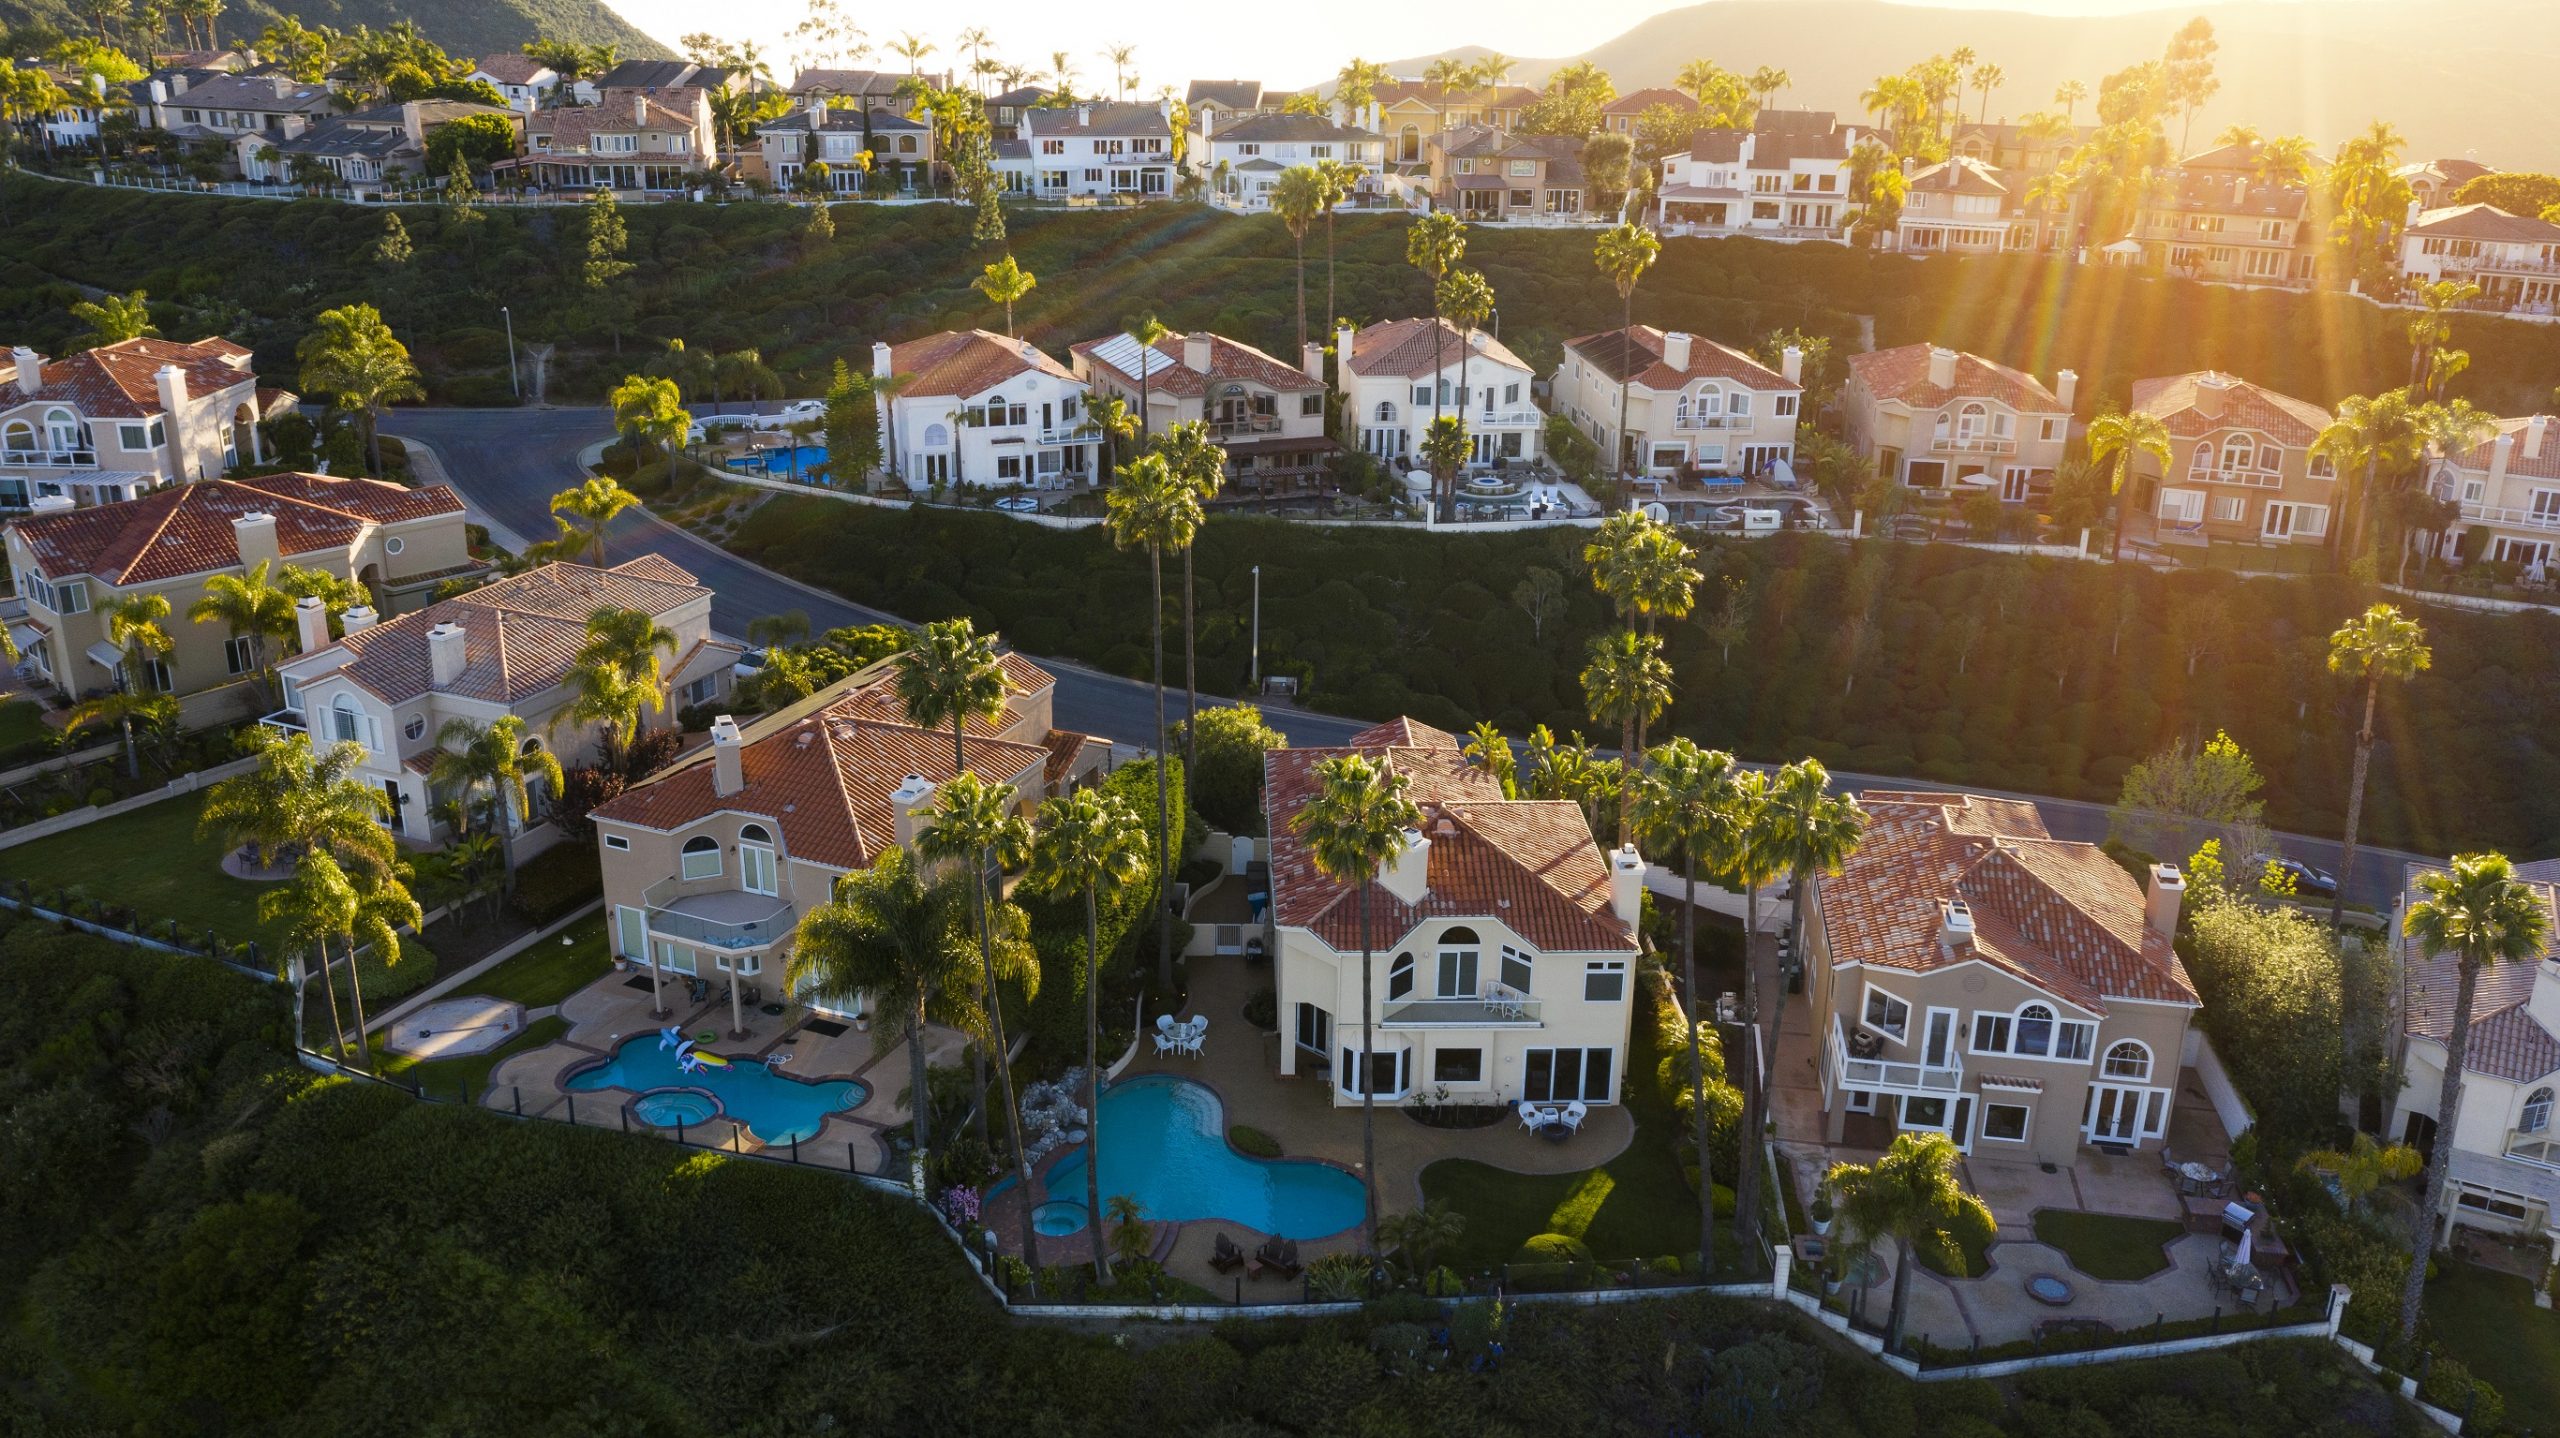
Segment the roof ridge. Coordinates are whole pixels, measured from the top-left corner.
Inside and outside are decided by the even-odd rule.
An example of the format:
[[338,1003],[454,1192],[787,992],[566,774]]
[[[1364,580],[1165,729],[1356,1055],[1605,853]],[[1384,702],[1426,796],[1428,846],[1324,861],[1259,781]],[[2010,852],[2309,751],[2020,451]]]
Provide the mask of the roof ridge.
[[119,582],[161,536],[165,534],[180,510],[187,506],[196,489],[182,483],[175,497],[162,513],[150,532],[117,567]]

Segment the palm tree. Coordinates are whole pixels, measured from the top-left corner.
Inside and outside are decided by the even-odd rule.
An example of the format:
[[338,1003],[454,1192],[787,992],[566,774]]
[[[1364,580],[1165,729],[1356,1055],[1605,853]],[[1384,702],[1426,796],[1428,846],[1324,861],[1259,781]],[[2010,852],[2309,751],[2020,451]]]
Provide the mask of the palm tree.
[[1466,244],[1464,223],[1452,214],[1437,211],[1417,218],[1408,229],[1406,261],[1431,279],[1435,311],[1433,393],[1433,420],[1440,418],[1442,397],[1447,388],[1440,361],[1442,336],[1437,307],[1439,281],[1463,258]]
[[[1604,634],[1592,639],[1580,678],[1589,711],[1596,722],[1619,724],[1623,735],[1621,749],[1632,765],[1636,757],[1635,736],[1638,723],[1664,711],[1670,702],[1673,683],[1671,666],[1661,655],[1661,640],[1629,628]],[[1622,846],[1630,841],[1635,785],[1627,784],[1621,793],[1616,842]]]
[[869,868],[840,878],[832,898],[801,915],[783,980],[787,991],[836,995],[867,994],[873,1015],[874,1052],[884,1053],[903,1041],[909,1049],[914,1146],[919,1173],[931,1171],[932,1143],[930,1088],[925,1046],[930,1022],[970,1021],[960,1001],[978,964],[961,922],[963,895],[953,879],[928,883],[906,849],[891,847]]
[[[354,1040],[368,1071],[378,1070],[365,1031],[358,956],[361,948],[371,947],[387,967],[400,959],[399,927],[418,928],[424,921],[419,905],[389,866],[348,872],[325,848],[302,855],[290,880],[258,901],[261,922],[286,924],[293,944],[313,943],[322,955],[324,974],[333,966],[332,941],[344,948],[356,1021]],[[337,1022],[333,980],[328,982],[333,1028]],[[342,1033],[337,1039],[341,1058],[347,1041]]]
[[919,74],[922,59],[939,48],[932,42],[910,33],[902,32],[900,38],[885,47],[892,53],[909,61],[911,75]]
[[606,555],[606,528],[620,514],[641,504],[639,498],[610,476],[597,475],[577,487],[557,493],[550,499],[550,513],[561,518],[572,531],[583,536],[574,548],[588,554],[591,564],[603,568]]
[[1628,383],[1635,369],[1636,344],[1632,324],[1632,297],[1640,277],[1659,255],[1659,239],[1651,229],[1636,222],[1624,222],[1603,233],[1595,244],[1595,263],[1616,289],[1622,302],[1621,371],[1616,451],[1611,460],[1614,473],[1623,474],[1632,445],[1627,432]]
[[[1738,820],[1750,841],[1737,851],[1740,860],[1735,869],[1751,891],[1746,910],[1746,942],[1757,924],[1757,885],[1782,872],[1791,876],[1791,930],[1801,959],[1810,886],[1815,874],[1835,872],[1858,847],[1864,832],[1865,814],[1849,796],[1831,792],[1829,773],[1819,761],[1809,757],[1786,766],[1764,783],[1757,773],[1737,789],[1737,801],[1749,811]],[[1753,1061],[1746,1088],[1746,1111],[1753,1126],[1747,1130],[1756,1145],[1769,1074]],[[1736,1210],[1751,1230],[1757,1232],[1759,1166],[1755,1161],[1737,1184],[1737,1195],[1748,1192],[1753,1202]],[[1774,1052],[1782,1031],[1788,984],[1779,983],[1768,1023],[1769,1052]],[[1758,1023],[1755,964],[1745,982],[1746,1021]]]
[[1139,366],[1140,400],[1137,413],[1139,431],[1142,437],[1152,437],[1149,386],[1151,368],[1148,357],[1169,331],[1152,312],[1140,314],[1124,323],[1124,331],[1139,347]]
[[[1650,638],[1656,634],[1659,619],[1684,619],[1693,609],[1695,587],[1703,576],[1689,563],[1696,555],[1674,532],[1638,511],[1625,511],[1604,522],[1584,551],[1585,560],[1594,566],[1594,586],[1609,597],[1627,623],[1642,622],[1642,632]],[[1648,720],[1640,719],[1630,754],[1646,747]]]
[[2064,121],[2070,124],[2076,113],[2076,105],[2087,98],[2088,92],[2085,84],[2077,80],[2067,80],[2057,87],[2053,97],[2055,103],[2064,106]]
[[[1215,498],[1222,488],[1227,460],[1226,450],[1212,441],[1206,420],[1181,422],[1171,426],[1159,450],[1174,481],[1189,487],[1202,507]],[[1186,696],[1183,754],[1186,776],[1191,773],[1196,751],[1195,731],[1199,707],[1196,674],[1196,625],[1194,571],[1194,543],[1183,543],[1183,640]]]
[[[2428,400],[2416,406],[2410,416],[2414,442],[2408,462],[2432,453],[2450,460],[2484,445],[2498,434],[2498,420],[2466,399],[2456,398],[2448,401]],[[2395,582],[2404,584],[2417,530],[2438,522],[2417,517],[2423,508],[2429,514],[2444,512],[2430,508],[2436,502],[2426,491],[2414,487],[2418,466],[2405,462],[2381,512],[2393,532],[2398,567]],[[2431,387],[2438,389],[2468,362],[2468,353],[2455,349],[2437,349],[2431,356]]]
[[2259,184],[2277,188],[2297,187],[2307,183],[2317,163],[2316,153],[2308,138],[2298,135],[2286,135],[2256,142],[2251,162],[2251,177]]
[[64,730],[67,734],[101,722],[120,726],[130,777],[140,778],[139,751],[135,742],[135,718],[150,716],[167,706],[168,700],[152,682],[150,662],[172,653],[175,643],[160,622],[170,616],[171,607],[164,595],[137,593],[121,596],[105,606],[105,631],[108,642],[123,654],[117,670],[117,691],[74,706]]
[[659,652],[674,653],[679,642],[675,633],[642,610],[608,606],[592,611],[585,624],[587,638],[563,680],[573,690],[572,702],[556,713],[549,727],[555,731],[562,724],[599,723],[599,755],[609,767],[619,767],[619,758],[637,738],[646,712],[664,712],[667,688]]
[[[1472,402],[1469,380],[1474,329],[1485,322],[1495,310],[1495,293],[1480,272],[1454,267],[1438,282],[1434,306],[1463,332],[1457,409],[1462,425]],[[1456,486],[1453,470],[1444,504],[1454,509]]]
[[1981,107],[1977,123],[1987,123],[1988,102],[1991,92],[2005,83],[2005,72],[1998,64],[1983,64],[1973,69],[1970,78],[1971,87],[1981,95]]
[[1137,415],[1122,396],[1113,393],[1089,392],[1084,401],[1084,419],[1099,432],[1106,446],[1106,467],[1115,475],[1118,469],[1118,446],[1122,441],[1135,439],[1138,427]]
[[[1168,549],[1187,549],[1202,520],[1197,495],[1189,485],[1173,476],[1162,454],[1143,454],[1120,473],[1106,497],[1106,525],[1118,549],[1145,548],[1149,557],[1152,583],[1150,617],[1155,715],[1153,751],[1163,757],[1167,731],[1165,708],[1162,557]],[[1155,862],[1160,886],[1171,873],[1167,766],[1160,758],[1155,770],[1158,801]],[[1159,982],[1168,992],[1173,985],[1169,910],[1158,904]]]
[[2116,530],[2111,551],[2114,562],[2122,561],[2130,498],[2125,491],[2135,454],[2149,454],[2165,474],[2171,462],[2170,434],[2160,417],[2141,411],[2109,411],[2099,414],[2090,424],[2086,436],[2091,466],[2104,470],[2109,476],[2109,492],[2117,497]]
[[[1701,1274],[1713,1273],[1714,1202],[1703,1050],[1704,1005],[1694,963],[1695,898],[1700,860],[1719,864],[1734,842],[1732,791],[1735,766],[1730,753],[1703,750],[1683,737],[1651,750],[1646,771],[1627,783],[1634,792],[1637,830],[1658,853],[1678,852],[1683,866],[1684,898],[1680,928],[1681,994],[1685,1010],[1694,1135],[1699,1161]],[[1753,1144],[1743,1144],[1746,1167]]]
[[780,398],[784,387],[780,375],[763,359],[758,348],[748,347],[717,355],[709,366],[708,377],[716,414],[723,411],[726,394],[735,393],[748,400]]
[[1954,1173],[1960,1157],[1952,1140],[1944,1134],[1897,1134],[1889,1150],[1870,1165],[1835,1164],[1826,1180],[1845,1226],[1865,1244],[1891,1240],[1897,1251],[1885,1351],[1891,1353],[1900,1347],[1915,1251],[1925,1248],[1949,1267],[1961,1267],[1961,1252],[1951,1230],[1961,1226],[1988,1232],[1995,1224],[1981,1198],[1963,1189]]
[[1746,87],[1754,96],[1758,108],[1766,109],[1775,94],[1791,86],[1791,76],[1785,69],[1763,66],[1756,69],[1747,79]]
[[329,395],[338,407],[355,415],[362,431],[371,469],[379,475],[382,467],[378,428],[380,414],[387,405],[424,398],[418,372],[405,348],[372,305],[356,304],[320,312],[312,328],[297,345],[296,355],[301,365],[301,386],[305,393]]
[[992,637],[978,635],[970,618],[963,616],[927,623],[895,658],[894,688],[909,722],[923,729],[938,729],[947,724],[953,733],[955,775],[965,771],[965,723],[972,719],[992,721],[1002,717],[1010,688]]
[[506,887],[511,887],[514,868],[512,841],[515,828],[532,823],[532,803],[528,779],[540,779],[557,795],[566,781],[557,757],[529,739],[527,724],[520,716],[507,713],[484,726],[464,716],[448,720],[437,733],[438,748],[429,776],[430,787],[451,791],[459,802],[462,832],[469,832],[474,796],[486,792],[490,829],[498,835]]
[[2365,552],[2364,533],[2379,477],[2385,469],[2396,469],[2416,458],[2420,445],[2415,404],[2406,388],[2368,396],[2349,395],[2338,402],[2335,419],[2321,430],[2311,446],[2312,457],[2328,460],[2340,477],[2361,472],[2361,479],[2350,492],[2349,516],[2342,525],[2341,562],[2348,562]]
[[1035,891],[1059,895],[1081,893],[1084,900],[1086,964],[1084,978],[1086,1020],[1085,1101],[1088,1142],[1086,1158],[1088,1224],[1097,1279],[1107,1284],[1111,1273],[1101,1233],[1099,1179],[1100,1166],[1099,959],[1098,905],[1105,894],[1116,896],[1147,872],[1141,821],[1119,796],[1089,788],[1041,802],[1027,881]]
[[1020,267],[1012,254],[1008,253],[997,262],[987,265],[972,286],[992,303],[1000,304],[1004,309],[1006,333],[1009,339],[1015,336],[1015,305],[1037,286],[1036,276]]
[[1323,209],[1326,226],[1326,247],[1327,283],[1323,333],[1333,336],[1339,323],[1335,284],[1335,212],[1339,204],[1354,193],[1366,172],[1356,165],[1339,160],[1319,160],[1313,164],[1323,187]]
[[[1023,1239],[1026,1262],[1030,1262],[1035,1239],[1030,1216],[1030,1178],[1013,1086],[1002,1017],[1000,978],[1024,984],[1027,998],[1036,997],[1040,970],[1023,934],[1027,921],[1019,909],[988,892],[989,872],[1021,867],[1029,855],[1030,827],[1016,810],[1016,796],[1010,786],[990,783],[964,771],[938,789],[931,806],[915,813],[930,823],[917,840],[918,854],[927,860],[955,865],[969,877],[971,926],[979,947],[978,1003],[988,1029],[975,1046],[976,1109],[971,1123],[976,1136],[984,1142],[988,1056],[992,1051],[1022,1193]],[[999,955],[999,929],[1006,940]]]
[[2418,1217],[2413,1224],[2413,1254],[2401,1304],[2399,1331],[2403,1343],[2414,1340],[2460,1113],[2474,1005],[2481,974],[2493,964],[2531,964],[2544,955],[2550,939],[2551,916],[2535,889],[2518,880],[2505,855],[2490,852],[2454,856],[2449,869],[2420,873],[2416,885],[2426,896],[2408,905],[2402,927],[2430,960],[2452,953],[2457,961],[2458,986],[2450,1014],[2433,1146],[2426,1168]]
[[682,408],[680,390],[672,379],[629,375],[608,394],[608,406],[613,413],[617,431],[636,451],[666,453],[682,445],[689,431],[692,417]]
[[2305,1152],[2297,1161],[2297,1170],[2316,1176],[2326,1175],[2335,1184],[2342,1206],[2352,1213],[2361,1211],[2384,1184],[2414,1178],[2424,1170],[2425,1158],[2413,1147],[2378,1142],[2370,1135],[2357,1131],[2348,1150],[2324,1149]]
[[1472,444],[1460,415],[1450,414],[1430,420],[1417,454],[1432,480],[1432,492],[1435,497],[1445,488],[1454,494],[1456,478],[1471,453]]
[[[2451,313],[2479,297],[2482,291],[2478,285],[2466,280],[2446,279],[2418,285],[2413,293],[2421,312],[2411,318],[2406,329],[2412,346],[2411,387],[2423,386],[2429,380],[2432,356],[2451,339]],[[2441,398],[2439,390],[2429,388],[2430,398]]]
[[2329,671],[2359,679],[2364,690],[2362,716],[2356,739],[2346,819],[2338,871],[2338,892],[2332,896],[2331,925],[2335,930],[2342,920],[2343,892],[2356,855],[2358,833],[2372,747],[2378,695],[2384,679],[2406,681],[2430,666],[2432,657],[2422,626],[2390,604],[2376,603],[2329,636]]
[[1409,778],[1352,753],[1321,761],[1315,768],[1316,793],[1289,821],[1318,870],[1335,883],[1356,889],[1361,953],[1361,1041],[1358,1075],[1362,1106],[1367,1245],[1373,1253],[1378,1247],[1374,1104],[1374,1008],[1377,997],[1373,974],[1372,894],[1379,871],[1403,848],[1406,831],[1420,828],[1421,811],[1406,795]]
[[1328,187],[1324,173],[1313,166],[1294,166],[1284,171],[1272,187],[1268,203],[1290,233],[1295,246],[1297,341],[1302,353],[1308,339],[1305,311],[1304,236],[1319,213],[1330,214]]

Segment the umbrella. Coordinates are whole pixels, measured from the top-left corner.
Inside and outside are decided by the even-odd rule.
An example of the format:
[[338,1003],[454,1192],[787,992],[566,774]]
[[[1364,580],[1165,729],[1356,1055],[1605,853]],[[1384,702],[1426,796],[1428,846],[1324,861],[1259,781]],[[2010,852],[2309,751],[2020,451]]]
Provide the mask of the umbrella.
[[2233,1258],[2235,1268],[2250,1265],[2254,1244],[2254,1228],[2244,1228]]

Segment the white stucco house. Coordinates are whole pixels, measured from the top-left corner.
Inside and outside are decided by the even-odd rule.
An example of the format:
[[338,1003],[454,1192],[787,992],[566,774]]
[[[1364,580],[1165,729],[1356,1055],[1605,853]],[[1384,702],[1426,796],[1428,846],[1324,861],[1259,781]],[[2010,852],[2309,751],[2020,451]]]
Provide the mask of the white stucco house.
[[1097,473],[1093,456],[1101,435],[1083,415],[1087,383],[1029,342],[982,330],[941,332],[897,345],[874,342],[873,374],[896,384],[883,386],[876,399],[886,469],[913,491],[948,485],[1063,489],[1091,482]]
[[1383,460],[1418,456],[1434,414],[1461,413],[1472,436],[1475,462],[1536,460],[1540,453],[1545,414],[1533,402],[1534,375],[1526,363],[1487,331],[1466,332],[1444,320],[1428,317],[1380,322],[1356,330],[1345,324],[1337,334],[1337,387],[1342,397],[1346,441],[1355,439],[1359,450]]

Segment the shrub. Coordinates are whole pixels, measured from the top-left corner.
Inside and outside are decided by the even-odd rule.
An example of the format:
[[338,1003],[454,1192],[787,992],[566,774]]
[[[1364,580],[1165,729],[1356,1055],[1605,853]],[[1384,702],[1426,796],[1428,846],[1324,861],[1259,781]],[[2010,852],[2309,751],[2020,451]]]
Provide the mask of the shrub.
[[1243,1018],[1249,1024],[1260,1030],[1269,1031],[1276,1027],[1278,1019],[1278,1005],[1276,989],[1267,987],[1257,991],[1246,1003],[1243,1010]]
[[2505,1407],[2503,1396],[2495,1386],[2474,1377],[2468,1368],[2457,1359],[2439,1354],[2434,1360],[2420,1393],[2428,1402],[2451,1413],[2466,1416],[2465,1432],[2495,1433],[2502,1430]]
[[516,874],[515,887],[507,902],[509,910],[526,922],[538,926],[549,925],[602,896],[600,853],[592,846],[565,841],[519,866]]
[[1590,1262],[1593,1258],[1592,1250],[1580,1239],[1560,1233],[1542,1233],[1527,1240],[1513,1258],[1512,1262],[1536,1264],[1576,1262]]
[[1255,1158],[1275,1158],[1282,1155],[1284,1149],[1277,1140],[1259,1129],[1238,1123],[1229,1128],[1228,1141],[1239,1151]]

